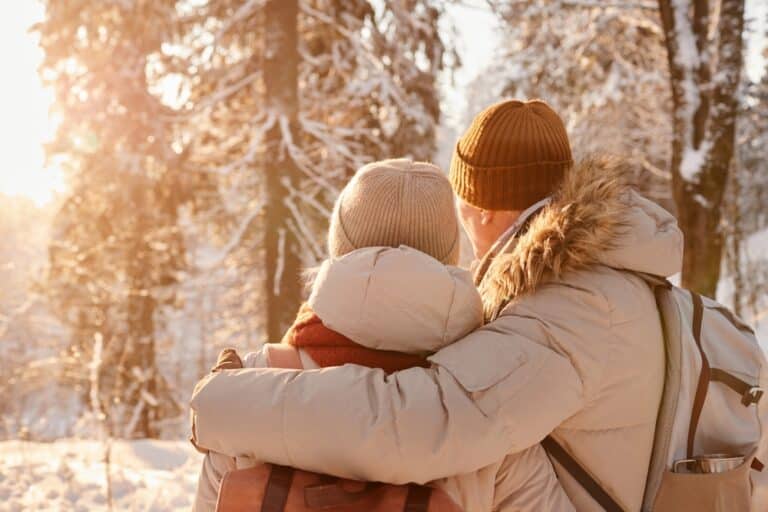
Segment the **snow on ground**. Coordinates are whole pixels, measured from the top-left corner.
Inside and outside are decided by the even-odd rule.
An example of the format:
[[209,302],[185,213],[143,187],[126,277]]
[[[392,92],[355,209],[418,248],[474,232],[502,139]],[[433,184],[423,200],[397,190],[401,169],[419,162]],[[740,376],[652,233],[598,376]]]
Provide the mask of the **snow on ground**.
[[[0,512],[55,511],[96,512],[108,510],[105,480],[104,445],[94,441],[61,440],[51,443],[39,443],[16,441],[0,442]],[[114,441],[111,451],[111,473],[114,511],[190,511],[201,457],[186,441],[169,441],[141,440],[137,441]]]

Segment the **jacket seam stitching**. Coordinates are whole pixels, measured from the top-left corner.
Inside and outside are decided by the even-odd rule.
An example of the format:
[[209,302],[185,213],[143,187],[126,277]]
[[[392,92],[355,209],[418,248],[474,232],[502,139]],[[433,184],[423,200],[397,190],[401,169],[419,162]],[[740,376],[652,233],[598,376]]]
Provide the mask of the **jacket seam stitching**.
[[452,286],[451,301],[448,309],[448,313],[445,317],[444,327],[442,339],[443,345],[444,346],[447,340],[446,339],[448,336],[448,326],[451,318],[456,297],[456,289],[457,287],[455,279],[451,279]]
[[363,313],[367,310],[366,306],[371,285],[372,284],[374,271],[379,262],[382,253],[381,249],[374,254],[372,264],[371,262],[370,272],[366,278],[365,286],[363,295],[358,312],[358,320],[357,324],[361,326],[364,322]]
[[[565,358],[573,369],[579,380],[580,390],[580,394],[585,408],[592,402],[593,398],[586,392],[585,377],[577,365],[573,356],[569,352],[557,350],[553,345],[539,343],[536,339],[530,338],[536,343],[538,343],[550,350],[554,355]],[[549,339],[548,341],[557,340],[557,336],[553,333],[549,322],[539,315],[508,312],[499,317],[514,318],[523,318],[531,320],[541,324],[544,336]],[[602,373],[598,380],[602,381]],[[501,380],[509,376],[507,373]],[[600,372],[604,372],[605,368],[603,367]]]
[[636,428],[645,427],[649,425],[655,425],[656,421],[649,421],[647,422],[642,422],[623,425],[613,427],[601,428],[597,429],[579,428],[573,428],[558,426],[556,430],[561,431],[578,432],[591,433],[606,432]]
[[[567,355],[559,353],[550,347],[549,352],[544,358],[543,356],[535,369],[534,375],[532,375],[523,383],[518,387],[513,396],[516,396],[523,392],[534,376],[539,375],[550,357],[561,357],[568,361],[568,363],[573,369],[578,378],[579,390],[579,396],[583,399],[585,395],[584,392],[584,382],[580,374],[574,365],[572,359]],[[486,390],[496,386],[500,383],[508,378],[515,371],[520,368],[519,366],[509,372],[503,377],[487,388]]]
[[[281,408],[281,420],[282,426],[281,430],[282,434],[281,438],[284,451],[290,467],[295,466],[293,459],[290,454],[286,433],[288,424],[287,417],[287,405],[291,400],[283,400]],[[300,373],[297,371],[293,371],[293,375],[290,376],[288,382],[285,384],[291,384]]]

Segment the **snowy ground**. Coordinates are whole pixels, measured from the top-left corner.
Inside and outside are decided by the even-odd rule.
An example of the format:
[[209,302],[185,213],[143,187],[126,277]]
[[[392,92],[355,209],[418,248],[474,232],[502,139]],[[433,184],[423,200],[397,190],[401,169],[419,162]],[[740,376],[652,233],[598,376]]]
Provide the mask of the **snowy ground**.
[[[104,450],[101,444],[91,441],[60,440],[53,443],[37,443],[14,441],[0,442],[0,512],[38,511],[58,511],[96,512],[108,510],[105,480]],[[190,511],[200,457],[186,441],[151,441],[143,440],[130,442],[118,441],[112,445],[111,467],[113,511]]]

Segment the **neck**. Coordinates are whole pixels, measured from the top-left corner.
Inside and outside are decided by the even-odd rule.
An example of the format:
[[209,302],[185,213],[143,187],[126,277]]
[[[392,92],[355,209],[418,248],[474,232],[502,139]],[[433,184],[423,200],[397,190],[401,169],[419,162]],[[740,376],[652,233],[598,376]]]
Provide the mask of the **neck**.
[[511,238],[517,234],[528,222],[534,215],[540,211],[551,202],[551,197],[547,197],[528,208],[510,220],[503,229],[499,229],[494,239],[487,244],[483,243],[473,244],[476,256],[479,262],[475,275],[475,285],[479,284],[495,256],[505,248]]
[[510,212],[503,212],[507,214],[500,218],[504,222],[497,222],[496,225],[489,226],[486,237],[473,243],[474,254],[477,259],[481,259],[485,257],[489,254],[497,243],[507,238],[507,234],[515,228],[523,212]]
[[490,237],[486,240],[481,241],[477,241],[473,243],[473,251],[476,259],[479,260],[484,259],[491,251],[496,242],[506,230],[504,230],[497,233],[497,236],[494,237]]

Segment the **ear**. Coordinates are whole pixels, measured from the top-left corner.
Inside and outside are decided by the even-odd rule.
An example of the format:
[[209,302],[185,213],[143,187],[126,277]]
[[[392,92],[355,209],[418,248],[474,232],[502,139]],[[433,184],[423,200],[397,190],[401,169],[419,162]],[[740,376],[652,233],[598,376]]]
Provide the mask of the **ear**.
[[480,215],[480,221],[481,225],[488,225],[492,223],[494,219],[495,215],[494,216],[494,211],[490,210],[481,210]]

